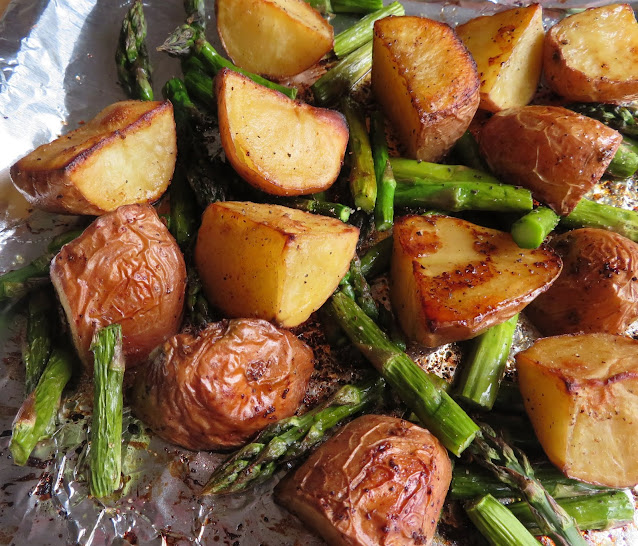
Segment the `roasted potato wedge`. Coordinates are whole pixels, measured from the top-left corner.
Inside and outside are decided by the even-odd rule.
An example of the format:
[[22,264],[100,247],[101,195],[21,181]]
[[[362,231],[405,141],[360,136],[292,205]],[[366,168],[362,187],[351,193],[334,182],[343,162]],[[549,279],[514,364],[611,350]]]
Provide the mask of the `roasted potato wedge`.
[[249,71],[270,77],[281,78],[295,75],[311,67],[333,48],[333,27],[315,10],[307,3],[302,0],[217,0],[215,3],[217,27],[222,43],[228,54],[236,65]]
[[535,198],[551,207],[559,215],[568,215],[584,195],[599,181],[623,140],[619,133],[599,122],[561,107],[543,106],[526,106],[497,113],[485,123],[479,135],[480,151],[495,174],[504,182],[523,186],[531,190]]
[[429,347],[474,337],[489,327],[509,319],[539,294],[548,289],[561,271],[561,259],[548,248],[525,250],[518,247],[509,234],[475,225],[463,220],[445,216],[432,215],[428,216],[405,216],[395,221],[391,276],[391,300],[400,325],[409,338]]
[[136,379],[133,400],[135,414],[165,440],[192,450],[225,449],[240,446],[261,430],[273,422],[293,415],[302,402],[314,365],[312,350],[290,332],[278,329],[266,321],[255,319],[240,319],[208,324],[196,337],[186,332],[172,337],[154,352],[148,364]]
[[177,153],[175,126],[171,102],[123,101],[107,107],[88,123],[48,144],[39,147],[12,166],[10,172],[14,184],[32,206],[52,212],[74,214],[99,215],[126,204],[154,202],[164,193],[173,175]]
[[638,244],[613,232],[597,229],[586,228],[568,232],[554,239],[551,244],[563,260],[563,270],[551,288],[531,303],[526,312],[528,316],[545,336],[581,332],[603,332],[613,334],[623,334],[631,323],[638,318]]
[[557,93],[570,100],[588,102],[619,103],[638,99],[638,27],[633,10],[629,4],[613,4],[584,11],[567,17],[552,27],[546,35],[543,54],[544,60],[543,70],[548,85]]
[[509,108],[527,105],[535,94],[540,79],[542,64],[544,31],[542,21],[542,9],[540,5],[534,4],[527,7],[519,7],[488,16],[478,17],[456,27],[455,31],[475,60],[480,80],[480,103],[479,108],[494,112]]
[[638,389],[638,341],[625,337],[599,333],[595,334],[557,336],[539,340],[530,348],[517,354],[516,361],[520,388],[526,409],[538,438],[549,459],[569,477],[611,487],[632,487],[638,484],[638,405],[635,400]]
[[186,280],[186,269],[181,251],[151,205],[127,205],[97,219],[76,239],[63,247],[52,262],[50,272],[52,281],[65,312],[77,351],[85,365],[91,370],[93,360],[89,349],[93,333],[100,328],[117,322],[122,326],[123,346],[127,369],[143,362],[154,348],[179,330],[182,318]]
[[375,22],[373,44],[372,87],[375,97],[396,130],[410,157],[427,161],[436,161],[442,158],[468,127],[479,105],[479,79],[475,63],[470,54],[448,25],[426,17],[387,17]]
[[357,228],[332,218],[312,214],[280,206],[245,202],[218,202],[210,205],[204,213],[195,248],[195,263],[209,301],[231,317],[254,317],[272,321],[283,327],[293,327],[302,323],[327,300],[348,270],[355,252],[359,232]]
[[278,92],[259,85],[241,74],[225,69],[218,74],[216,81],[219,124],[222,145],[229,161],[236,171],[250,184],[267,193],[277,195],[300,195],[323,191],[329,188],[339,175],[348,141],[349,133],[344,117],[336,111],[313,107],[303,103],[293,101]]
[[314,452],[302,466],[282,480],[275,490],[276,499],[324,538],[328,544],[335,546],[386,544],[430,544],[451,479],[451,464],[446,450],[430,432],[406,421],[386,416],[366,415],[351,422]]

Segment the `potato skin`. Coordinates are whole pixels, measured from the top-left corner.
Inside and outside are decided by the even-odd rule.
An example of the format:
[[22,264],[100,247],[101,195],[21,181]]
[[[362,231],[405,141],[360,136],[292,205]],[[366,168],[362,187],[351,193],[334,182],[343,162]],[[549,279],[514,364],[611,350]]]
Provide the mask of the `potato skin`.
[[623,140],[621,134],[597,121],[560,107],[544,106],[526,106],[506,110],[495,114],[483,127],[479,136],[480,151],[495,174],[505,182],[523,186],[531,190],[535,198],[551,207],[559,215],[568,215],[586,192],[599,181]]
[[302,466],[284,478],[275,490],[276,500],[301,518],[331,545],[377,545],[430,544],[451,479],[451,465],[447,452],[429,431],[405,421],[388,416],[366,415],[351,422],[314,452]]
[[278,329],[266,321],[255,319],[239,319],[209,324],[197,337],[186,332],[168,339],[153,355],[147,367],[137,378],[134,390],[134,408],[136,415],[167,441],[194,450],[226,449],[239,446],[263,428],[277,420],[293,415],[303,399],[313,368],[313,351],[290,332]]
[[51,264],[51,278],[67,317],[79,355],[86,366],[92,370],[92,356],[89,349],[94,330],[113,323],[122,324],[123,348],[127,369],[143,362],[154,348],[179,330],[182,318],[186,280],[186,269],[181,251],[151,205],[126,205],[97,219],[76,239],[62,248]]
[[612,334],[622,334],[638,316],[638,244],[618,234],[600,229],[585,228],[568,232],[555,238],[551,244],[563,260],[563,270],[551,288],[531,303],[526,312],[529,317],[544,335],[553,335],[583,332],[604,332]]

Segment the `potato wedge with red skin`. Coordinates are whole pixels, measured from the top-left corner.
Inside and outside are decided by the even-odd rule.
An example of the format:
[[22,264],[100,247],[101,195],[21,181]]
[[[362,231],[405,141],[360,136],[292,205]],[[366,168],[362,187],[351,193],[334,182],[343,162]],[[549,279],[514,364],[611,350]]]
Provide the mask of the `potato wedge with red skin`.
[[91,370],[93,360],[89,349],[94,332],[98,329],[118,322],[122,328],[124,353],[127,369],[143,363],[154,348],[179,330],[182,320],[186,282],[186,269],[181,251],[151,205],[126,205],[98,218],[76,239],[62,248],[51,263],[51,279],[67,317],[76,349],[84,364]]
[[216,91],[221,142],[227,157],[232,166],[248,183],[269,194],[286,196],[307,194],[324,191],[334,183],[340,172],[349,136],[348,128],[343,115],[336,111],[313,107],[307,104],[294,101],[280,93],[257,84],[239,73],[224,69],[216,77]]
[[148,101],[123,101],[108,106],[89,122],[50,143],[39,147],[12,166],[10,172],[13,183],[31,205],[46,211],[67,214],[101,215],[123,205],[156,201],[166,190],[173,174],[177,154],[175,126],[171,101],[158,102]]
[[563,270],[549,290],[534,300],[526,310],[526,314],[544,335],[555,335],[581,332],[588,333],[599,332],[622,334],[638,316],[638,244],[627,238],[612,232],[598,229],[584,228],[565,233],[552,240],[551,245],[563,259]]
[[560,107],[546,106],[526,106],[505,110],[496,114],[486,122],[479,134],[480,151],[495,174],[504,182],[525,187],[532,191],[534,198],[548,205],[559,215],[568,215],[580,200],[601,178],[622,142],[621,134],[597,121]]
[[446,343],[473,338],[491,326],[506,321],[520,311],[532,300],[547,289],[560,273],[562,260],[547,246],[531,250],[520,249],[509,234],[479,226],[463,220],[445,216],[431,215],[426,216],[405,216],[395,221],[391,270],[391,301],[399,323],[407,337],[429,347],[435,347]]
[[638,99],[638,26],[632,7],[627,4],[614,4],[606,6],[592,8],[565,18],[551,28],[546,35],[543,56],[543,68],[546,82],[555,92],[572,101],[614,103],[622,103]]
[[152,430],[169,442],[194,450],[226,449],[240,446],[269,424],[293,415],[302,401],[314,366],[313,351],[289,331],[278,329],[268,322],[257,319],[239,319],[209,324],[196,336],[186,332],[173,336],[154,352],[148,364],[136,379],[133,401],[134,411]]
[[332,546],[429,544],[433,536],[442,506],[451,480],[451,463],[446,450],[430,432],[406,421],[387,416],[367,415],[358,418],[347,425],[314,452],[304,464],[281,481],[275,491],[276,500],[299,517]]
[[333,28],[322,16],[307,3],[302,0],[216,0],[215,5],[217,28],[222,43],[227,53],[236,65],[246,70],[269,77],[282,78],[296,75],[311,67],[333,48]]
[[628,337],[597,333],[591,334],[557,336],[538,340],[528,349],[516,355],[519,384],[525,407],[541,445],[551,461],[569,477],[597,484],[617,488],[632,487],[638,484],[638,406],[636,399],[638,388],[638,341]]
[[468,127],[479,105],[479,79],[475,62],[463,44],[450,27],[444,23],[421,17],[406,16],[402,17],[388,17],[375,22],[373,41],[372,88],[376,99],[396,130],[409,157],[426,161],[437,161],[443,157]]

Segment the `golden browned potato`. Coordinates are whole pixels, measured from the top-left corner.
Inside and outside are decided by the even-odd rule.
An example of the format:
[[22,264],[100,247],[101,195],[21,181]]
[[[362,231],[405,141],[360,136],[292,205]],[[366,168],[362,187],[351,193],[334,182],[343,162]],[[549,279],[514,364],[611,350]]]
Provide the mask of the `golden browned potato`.
[[89,349],[93,334],[97,329],[117,322],[122,326],[123,346],[127,369],[143,362],[154,348],[179,330],[182,318],[186,280],[185,264],[179,248],[151,205],[127,205],[97,219],[76,239],[62,248],[51,264],[51,278],[67,317],[77,351],[85,364],[92,370],[92,356]]
[[554,239],[551,244],[564,261],[562,273],[549,290],[532,302],[525,312],[544,335],[552,335],[582,332],[603,332],[613,334],[622,334],[638,316],[638,244],[627,238],[612,232],[598,229],[585,228],[568,232]]
[[587,191],[599,181],[615,154],[622,141],[622,136],[616,131],[595,120],[575,113],[561,107],[543,106],[527,106],[499,112],[488,120],[479,134],[480,151],[493,171],[503,182],[523,186],[531,190],[535,198],[549,206],[560,215],[568,215]]
[[539,340],[530,348],[517,354],[516,359],[520,388],[526,409],[538,438],[549,459],[569,477],[611,487],[634,487],[638,482],[638,405],[635,400],[638,389],[638,341],[626,337],[600,333],[552,337]]
[[535,93],[541,76],[544,32],[542,21],[542,7],[536,3],[526,7],[519,7],[503,11],[490,16],[480,16],[456,27],[455,31],[472,55],[477,65],[480,81],[480,103],[479,108],[494,112],[513,107],[528,105]]
[[543,57],[544,61],[543,69],[547,83],[554,91],[572,101],[616,103],[638,99],[638,27],[632,7],[627,4],[614,4],[607,6],[593,8],[567,17],[552,27],[548,32],[545,40]]
[[195,263],[209,301],[231,317],[256,317],[275,322],[283,327],[291,327],[301,324],[328,299],[348,270],[355,252],[359,232],[357,228],[335,219],[274,205],[239,202],[218,202],[210,205],[204,213],[195,248]]
[[276,500],[299,517],[332,546],[430,544],[451,479],[451,465],[447,452],[430,432],[406,421],[386,416],[366,415],[350,423],[313,453],[301,467],[284,478],[276,488]]
[[32,206],[52,212],[75,214],[98,215],[114,210],[121,205],[154,202],[164,193],[173,175],[177,153],[175,126],[171,102],[123,101],[107,107],[88,123],[48,144],[39,147],[12,166],[10,172],[14,184]]
[[313,351],[290,332],[278,329],[266,321],[255,319],[239,319],[208,324],[197,337],[186,332],[172,337],[153,353],[147,367],[138,375],[134,389],[133,403],[135,414],[156,433],[169,442],[194,450],[225,449],[242,445],[259,431],[274,422],[293,415],[302,402],[313,368]]
[[241,74],[225,69],[218,74],[216,81],[219,124],[222,145],[229,161],[236,171],[250,184],[267,193],[277,195],[302,195],[326,190],[333,184],[340,172],[349,136],[348,129],[344,117],[336,111],[319,108],[291,100],[280,93],[257,84]]
[[333,48],[333,28],[322,16],[307,3],[302,0],[217,0],[215,3],[217,27],[222,43],[228,54],[236,65],[247,70],[270,77],[282,78],[295,75],[311,67]]
[[442,158],[468,127],[479,105],[479,79],[474,60],[450,27],[442,23],[425,17],[387,17],[375,22],[373,44],[372,87],[377,100],[397,131],[410,157],[427,161],[436,161]]
[[409,338],[430,347],[474,337],[489,327],[507,320],[517,313],[539,294],[548,289],[561,271],[561,259],[549,248],[526,250],[519,248],[510,234],[478,226],[457,218],[433,215],[429,216],[405,216],[395,221],[391,276],[391,301],[401,327]]

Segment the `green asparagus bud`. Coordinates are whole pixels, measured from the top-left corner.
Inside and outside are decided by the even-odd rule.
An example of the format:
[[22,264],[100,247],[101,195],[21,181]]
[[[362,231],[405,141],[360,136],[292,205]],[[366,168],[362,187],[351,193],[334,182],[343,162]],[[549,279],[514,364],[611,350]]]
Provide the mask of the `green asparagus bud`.
[[613,158],[607,169],[607,173],[615,177],[622,178],[630,178],[638,169],[638,142],[627,137],[625,137]]
[[54,311],[52,296],[48,291],[39,291],[30,296],[28,304],[27,329],[25,343],[23,349],[23,360],[25,364],[25,389],[27,394],[32,392],[36,387],[49,359],[52,346],[51,316]]
[[600,204],[586,199],[582,199],[569,215],[561,218],[560,223],[564,226],[570,228],[590,227],[595,228],[604,229],[615,232],[632,240],[638,243],[638,212],[624,209],[608,205]]
[[511,228],[511,235],[519,247],[532,249],[539,247],[559,223],[560,217],[549,208],[540,206],[522,217],[513,224]]
[[382,8],[383,6],[383,0],[331,0],[332,8],[335,13],[369,13]]

